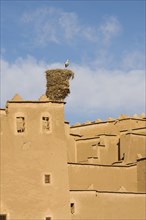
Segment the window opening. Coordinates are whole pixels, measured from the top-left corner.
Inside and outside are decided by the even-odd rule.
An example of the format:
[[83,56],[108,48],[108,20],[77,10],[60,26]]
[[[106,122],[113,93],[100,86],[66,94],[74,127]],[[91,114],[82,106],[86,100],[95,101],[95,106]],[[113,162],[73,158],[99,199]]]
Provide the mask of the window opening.
[[122,160],[121,159],[120,150],[120,139],[117,145],[118,147],[118,161]]
[[75,205],[76,204],[72,203],[70,205],[71,210],[71,214],[74,214],[75,212]]
[[0,220],[6,220],[6,215],[4,214],[0,214]]
[[46,217],[46,219],[44,220],[51,220],[51,217]]
[[50,124],[49,117],[42,117],[42,130],[45,131],[49,131],[50,129]]
[[51,175],[49,174],[45,174],[44,179],[45,183],[47,184],[51,183]]
[[19,133],[23,133],[25,130],[25,118],[23,117],[16,117],[16,121],[17,131]]

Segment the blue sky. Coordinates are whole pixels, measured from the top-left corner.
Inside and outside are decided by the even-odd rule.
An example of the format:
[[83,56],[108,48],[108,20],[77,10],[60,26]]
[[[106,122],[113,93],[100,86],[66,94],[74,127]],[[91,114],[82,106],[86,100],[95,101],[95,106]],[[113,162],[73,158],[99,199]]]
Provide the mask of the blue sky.
[[73,123],[77,121],[84,122],[87,120],[96,120],[98,117],[104,120],[108,117],[117,118],[121,113],[131,115],[135,113],[139,114],[145,111],[145,1],[139,0],[135,1],[131,0],[115,1],[64,1],[60,0],[56,1],[30,1],[3,0],[1,3],[1,104],[3,108],[6,101],[12,98],[15,93],[19,93],[25,99],[30,99],[37,100],[45,91],[45,78],[44,71],[49,68],[63,68],[65,59],[69,58],[71,62],[70,67],[75,73],[75,78],[71,83],[71,95],[66,99],[67,103],[65,107],[65,119]]

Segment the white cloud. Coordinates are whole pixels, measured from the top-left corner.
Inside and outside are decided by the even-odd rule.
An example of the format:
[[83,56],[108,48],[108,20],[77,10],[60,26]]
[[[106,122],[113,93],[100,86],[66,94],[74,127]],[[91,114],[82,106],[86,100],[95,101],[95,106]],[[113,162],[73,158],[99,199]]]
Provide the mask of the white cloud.
[[121,64],[122,67],[128,69],[136,68],[143,69],[145,68],[145,54],[139,51],[131,51],[133,52],[128,52],[124,53],[124,54],[123,58],[124,57]]
[[21,21],[23,25],[25,25],[26,30],[30,28],[29,33],[29,39],[32,39],[32,43],[36,46],[45,46],[51,42],[59,44],[60,43],[73,43],[73,41],[85,40],[89,42],[95,42],[101,44],[101,42],[105,43],[109,43],[112,39],[114,37],[120,32],[121,26],[117,18],[109,16],[104,21],[101,25],[90,25],[82,24],[80,20],[78,15],[74,12],[67,12],[61,9],[49,7],[47,8],[41,8],[34,11],[27,12],[22,15]]
[[65,38],[69,40],[73,39],[77,34],[78,36],[78,34],[81,29],[79,22],[78,17],[75,13],[71,12],[70,13],[68,12],[62,12],[60,15],[59,20],[59,24],[60,26],[64,31]]
[[[51,7],[49,8],[39,8],[32,12],[25,12],[22,16],[20,20],[22,24],[23,24],[27,31],[27,33],[26,37],[28,37],[33,41],[31,42],[33,45],[34,46],[44,46],[50,42],[59,43],[59,37],[58,35],[59,29],[57,25],[58,21],[58,15],[62,12],[58,9],[56,9]],[[30,33],[29,36],[28,36],[28,32]]]
[[121,108],[121,111],[131,111],[135,109],[135,111],[144,110],[144,97],[145,93],[144,92],[145,88],[144,75],[144,71],[140,70],[135,70],[127,72],[120,71],[116,70],[111,71],[102,69],[97,69],[93,71],[85,67],[79,68],[77,67],[73,69],[76,73],[75,79],[72,83],[72,94],[69,100],[70,104],[76,109],[74,109],[77,113],[77,105],[78,107],[78,111],[82,111],[82,109],[86,109],[86,111],[96,112],[100,109],[101,110],[112,111],[116,112],[117,109]]
[[[71,81],[71,93],[67,99],[66,111],[68,115],[68,119],[71,121],[80,115],[88,120],[89,115],[98,114],[102,112],[106,115],[111,116],[109,113],[115,114],[116,116],[117,112],[130,114],[135,113],[140,113],[144,111],[145,101],[145,80],[144,82],[145,75],[144,71],[139,69],[134,69],[130,71],[125,71],[102,69],[95,68],[94,70],[87,66],[80,66],[72,63],[71,69],[75,72],[75,77],[73,81]],[[41,95],[45,93],[46,84],[44,71],[47,69],[54,68],[63,67],[61,63],[52,64],[48,66],[42,62],[37,62],[33,57],[28,57],[25,59],[19,58],[15,63],[11,64],[6,61],[7,60],[2,60],[1,90],[1,98],[3,106],[7,99],[11,99],[17,92],[26,100],[37,100]]]
[[121,32],[122,28],[121,29],[121,25],[116,17],[112,16],[108,17],[106,17],[106,18],[99,28],[99,32],[100,31],[103,38],[104,43],[109,43],[111,39]]
[[83,27],[81,31],[82,31],[82,34],[86,40],[87,40],[94,43],[95,42],[99,43],[98,42],[102,39],[99,39],[99,37],[98,28],[96,27],[85,26],[87,27]]
[[26,100],[29,99],[34,99],[42,93],[44,89],[44,74],[45,66],[43,63],[39,62],[39,63],[34,59],[31,57],[27,57],[29,58],[23,59],[21,58],[17,59],[15,63],[11,64],[4,60],[1,61],[1,103],[4,105],[7,100],[7,99],[11,99],[16,93],[20,93]]

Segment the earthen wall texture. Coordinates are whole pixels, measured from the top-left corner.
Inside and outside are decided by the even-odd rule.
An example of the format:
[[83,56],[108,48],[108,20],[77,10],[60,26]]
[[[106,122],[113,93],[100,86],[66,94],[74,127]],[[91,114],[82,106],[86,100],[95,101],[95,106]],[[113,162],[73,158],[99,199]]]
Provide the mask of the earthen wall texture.
[[[1,130],[1,169],[1,208],[0,213],[6,213],[8,219],[28,219],[45,219],[45,217],[49,216],[55,219],[70,219],[69,195],[68,172],[66,163],[67,159],[64,126],[64,104],[48,103],[9,103],[8,105],[7,114],[2,116]],[[25,118],[25,131],[21,133],[17,132],[16,116]],[[49,131],[42,131],[44,125],[42,121],[43,117],[49,117],[50,123]],[[45,183],[45,175],[50,175],[50,183]]]
[[71,202],[74,203],[74,214],[72,214],[72,219],[81,220],[89,219],[92,220],[129,220],[133,219],[134,220],[145,220],[146,214],[145,203],[146,199],[146,195],[144,194],[137,194],[115,193],[102,192],[86,191],[71,191]]
[[135,118],[127,118],[123,119],[119,119],[111,121],[106,121],[95,123],[92,122],[88,124],[83,124],[76,126],[72,126],[71,129],[71,133],[78,134],[86,136],[92,136],[102,134],[118,134],[123,130],[129,130],[144,127],[146,126],[146,121],[145,119]]
[[138,161],[137,170],[137,179],[138,191],[141,192],[145,192],[146,194],[146,159],[144,160],[142,159]]
[[[134,219],[145,219],[145,194],[139,194],[146,192],[145,185],[145,170],[146,166],[144,158],[145,156],[145,134],[144,129],[145,123],[145,119],[132,119],[116,120],[111,122],[99,123],[70,127],[69,123],[64,123],[64,103],[46,100],[38,102],[26,102],[15,100],[7,103],[6,110],[1,110],[1,155],[0,159],[1,169],[1,205],[0,214],[7,214],[7,220],[20,219],[24,220],[40,219],[45,220],[46,217],[50,217],[55,220],[84,219],[123,219],[127,220]],[[46,178],[49,178],[49,183],[44,182]]]
[[127,167],[113,166],[89,165],[70,164],[68,165],[69,173],[69,179],[70,189],[75,190],[88,190],[92,189],[106,191],[112,191],[117,192],[121,190],[121,188],[126,192],[137,192],[137,167],[136,165]]
[[97,158],[96,162],[99,164],[111,164],[118,160],[118,154],[119,148],[118,150],[119,137],[115,136],[109,136],[101,135],[100,137],[98,136],[99,137],[81,139],[77,141],[76,142],[76,146],[77,162],[87,162],[90,157]]

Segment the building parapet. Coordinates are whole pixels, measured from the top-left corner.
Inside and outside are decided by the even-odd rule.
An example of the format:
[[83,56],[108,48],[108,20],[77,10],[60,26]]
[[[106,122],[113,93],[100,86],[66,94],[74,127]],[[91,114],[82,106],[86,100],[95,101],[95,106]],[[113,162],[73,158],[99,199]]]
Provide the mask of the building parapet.
[[66,164],[76,166],[89,166],[87,167],[92,166],[98,167],[96,166],[103,167],[108,167],[115,168],[120,167],[118,168],[125,167],[123,168],[127,167],[126,168],[130,167],[137,166],[137,162],[127,164],[123,165],[117,165],[111,164],[113,165],[101,164],[96,164],[82,163],[77,163],[69,162]]
[[100,190],[88,189],[86,190],[68,190],[72,193],[73,192],[81,192],[82,193],[87,192],[91,193],[89,192],[102,193],[106,194],[104,193],[108,194],[106,193],[111,194],[133,194],[136,195],[134,194],[139,195],[146,195],[146,192],[134,192],[130,191],[132,192],[128,191],[123,191],[125,192],[121,191],[109,191],[105,190],[107,191]]
[[144,160],[146,160],[146,157],[142,157],[142,158],[137,159],[138,162]]
[[[146,129],[146,126],[138,128],[133,128],[132,131],[143,130],[141,129]],[[126,132],[130,130],[127,129],[123,129],[125,130],[121,130],[120,132]]]
[[25,103],[38,103],[36,104],[45,103],[61,103],[65,104],[67,103],[63,101],[53,100],[41,100],[43,101],[35,100],[36,101],[27,100],[17,101],[9,100],[8,99],[7,104],[10,103],[22,103],[20,104]]
[[[77,141],[82,141],[87,140],[98,139],[100,137],[97,136],[93,136],[95,137],[85,137],[78,139],[75,140]],[[82,137],[82,136],[81,135],[81,137]]]
[[124,135],[131,135],[129,134],[133,135],[144,136],[146,136],[146,134],[137,133],[131,132],[129,132]]
[[115,122],[115,123],[119,121],[129,120],[133,120],[146,121],[146,117],[141,118],[139,117],[135,118],[137,117],[129,117],[125,118],[118,118],[113,120],[101,121],[93,121],[89,123],[88,121],[88,123],[84,123],[80,124],[81,123],[76,124],[76,123],[73,125],[71,125],[71,128],[81,127],[85,126],[89,126],[97,124],[111,123]]

